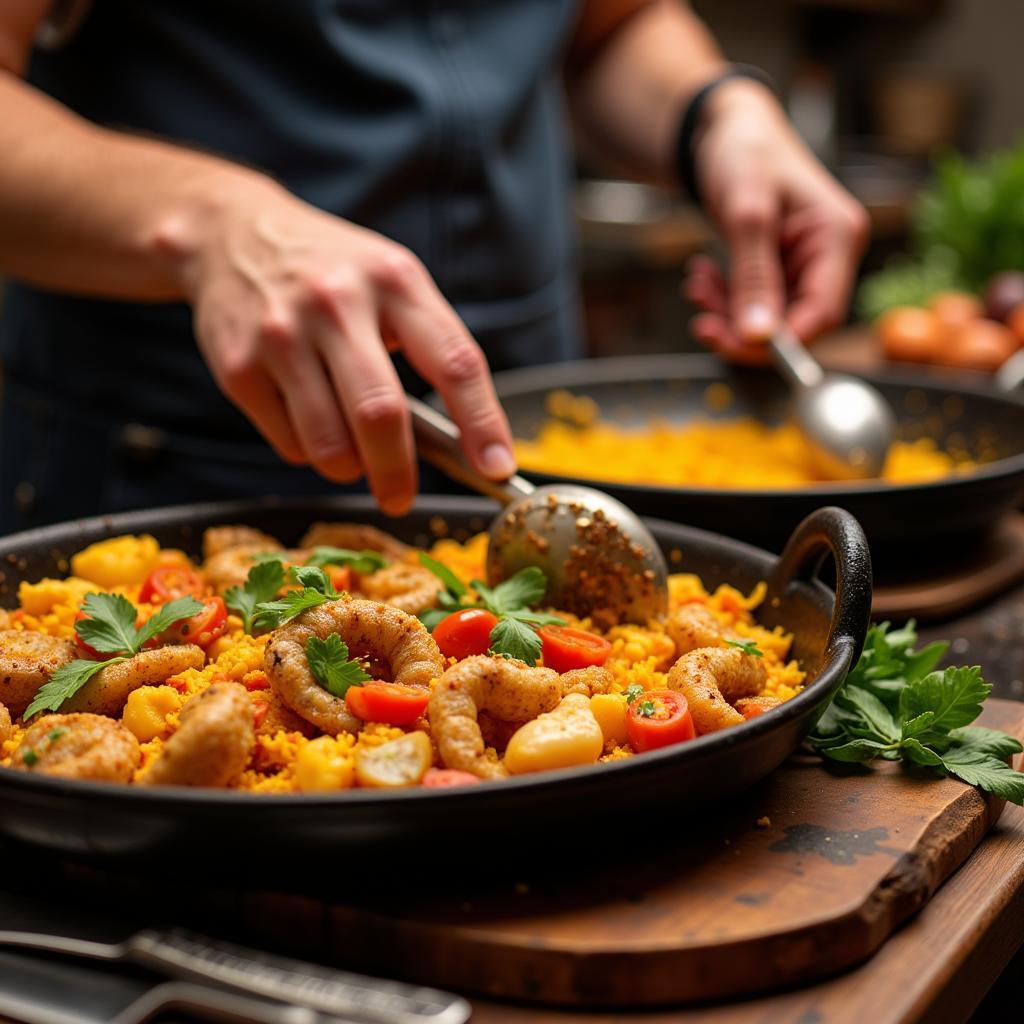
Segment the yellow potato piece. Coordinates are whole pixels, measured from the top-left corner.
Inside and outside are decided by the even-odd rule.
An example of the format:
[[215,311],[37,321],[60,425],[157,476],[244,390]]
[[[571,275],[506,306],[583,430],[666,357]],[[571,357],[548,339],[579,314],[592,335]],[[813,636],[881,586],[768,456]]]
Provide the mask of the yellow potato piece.
[[564,698],[556,708],[523,725],[510,739],[504,756],[504,765],[511,774],[521,774],[595,763],[602,754],[605,742],[601,727],[591,709],[590,699],[581,694],[570,694]]
[[159,556],[159,546],[154,537],[147,535],[136,536],[125,535],[94,543],[73,556],[70,562],[73,574],[106,588],[140,584],[157,564]]
[[622,694],[598,694],[590,697],[590,710],[600,726],[605,743],[615,746],[625,745],[628,741],[627,718],[627,702]]
[[20,606],[30,615],[39,616],[50,613],[56,605],[79,605],[88,593],[95,592],[97,588],[95,583],[71,576],[63,580],[44,578],[34,583],[23,581],[18,586],[18,598]]
[[123,725],[141,742],[145,743],[161,735],[166,729],[166,719],[168,715],[179,710],[182,702],[181,696],[172,686],[143,686],[129,693],[122,716]]
[[334,790],[350,788],[354,782],[354,766],[350,751],[340,745],[334,737],[322,736],[307,743],[298,752],[295,763],[296,779],[300,790],[305,792]]
[[359,785],[374,788],[396,788],[418,784],[431,765],[433,755],[431,741],[424,733],[416,731],[372,748],[360,750],[356,758],[356,775]]

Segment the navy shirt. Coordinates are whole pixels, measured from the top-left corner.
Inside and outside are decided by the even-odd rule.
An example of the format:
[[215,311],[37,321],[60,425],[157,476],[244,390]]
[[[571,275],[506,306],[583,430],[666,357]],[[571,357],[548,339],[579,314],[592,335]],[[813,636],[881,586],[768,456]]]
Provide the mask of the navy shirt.
[[[419,255],[497,369],[566,358],[578,353],[579,335],[570,223],[568,140],[560,83],[559,57],[577,12],[571,0],[96,0],[70,40],[53,52],[34,52],[28,78],[35,85],[93,122],[195,146],[264,170],[305,201],[401,241]],[[38,509],[45,475],[10,437],[46,420],[51,433],[67,422],[91,423],[114,444],[128,422],[159,428],[169,449],[191,448],[190,463],[209,457],[281,471],[247,422],[218,392],[196,349],[187,308],[177,305],[119,303],[59,295],[12,283],[4,300],[0,336],[8,383],[1,468],[4,500],[19,481],[32,483],[36,521],[73,511]],[[207,478],[179,488],[181,498],[258,490],[259,479],[250,475],[231,486],[212,467],[213,494]],[[87,501],[107,508],[179,497],[171,491],[91,494]],[[108,453],[106,473],[118,471],[118,455]],[[60,460],[52,451],[35,459]]]

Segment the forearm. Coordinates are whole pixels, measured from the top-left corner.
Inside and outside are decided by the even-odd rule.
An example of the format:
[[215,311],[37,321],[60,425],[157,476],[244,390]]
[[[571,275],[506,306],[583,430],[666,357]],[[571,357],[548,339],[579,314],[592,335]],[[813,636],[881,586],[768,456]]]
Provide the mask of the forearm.
[[47,288],[137,300],[172,300],[184,297],[186,285],[183,275],[187,252],[210,227],[228,201],[245,190],[278,188],[267,177],[217,158],[158,141],[106,130],[82,119],[11,74],[0,71],[0,152],[6,154],[0,164],[0,271]]
[[637,178],[666,183],[675,181],[675,145],[683,109],[695,91],[725,66],[724,59],[706,27],[688,6],[677,0],[659,0],[627,21],[588,65],[571,75],[568,85],[574,119],[587,143],[605,157]]

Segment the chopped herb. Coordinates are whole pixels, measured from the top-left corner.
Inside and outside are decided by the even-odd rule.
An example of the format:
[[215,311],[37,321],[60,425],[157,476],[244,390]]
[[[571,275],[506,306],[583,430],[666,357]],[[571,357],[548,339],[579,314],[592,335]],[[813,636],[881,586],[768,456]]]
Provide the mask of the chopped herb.
[[729,639],[725,642],[730,646],[740,649],[744,654],[756,657],[763,657],[763,653],[757,645],[756,641],[750,640],[743,640]]
[[307,566],[322,567],[330,565],[347,566],[357,573],[366,574],[374,572],[387,566],[389,562],[378,552],[370,549],[357,551],[329,546],[319,546],[314,548],[306,562]]
[[638,703],[636,710],[639,715],[646,718],[652,717],[656,712],[656,707],[654,702],[650,700],[645,700]]
[[66,730],[62,728],[55,728],[48,733],[47,737],[50,743],[53,743],[66,733]]
[[645,692],[645,688],[638,684],[630,684],[627,688],[624,695],[628,705],[631,704],[640,696]]
[[349,648],[338,634],[330,634],[325,640],[313,635],[308,640],[306,646],[307,659],[312,673],[319,684],[336,697],[343,698],[350,687],[359,685],[372,678],[357,659],[349,659]]
[[251,635],[255,627],[256,605],[272,600],[284,584],[285,574],[284,567],[279,558],[274,557],[258,561],[249,571],[245,584],[241,586],[233,586],[225,592],[224,599],[228,608],[242,618],[245,632]]
[[939,671],[933,670],[949,645],[935,643],[915,652],[917,636],[912,620],[904,629],[890,632],[888,623],[870,628],[862,655],[809,738],[810,745],[824,757],[843,762],[866,763],[878,757],[929,767],[1015,803],[1024,804],[1024,773],[1012,770],[1006,760],[1024,748],[1015,738],[996,730],[969,725],[977,718],[992,687],[982,677],[979,667],[954,667]]
[[35,765],[39,761],[39,756],[35,750],[31,748],[27,748],[22,755],[22,759],[25,764],[29,766]]

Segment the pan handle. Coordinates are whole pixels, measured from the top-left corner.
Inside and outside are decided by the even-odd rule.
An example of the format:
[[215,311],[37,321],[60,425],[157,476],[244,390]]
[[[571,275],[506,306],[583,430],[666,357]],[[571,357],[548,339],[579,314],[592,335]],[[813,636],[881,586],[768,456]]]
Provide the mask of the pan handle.
[[843,646],[851,650],[851,666],[855,663],[861,652],[870,619],[872,600],[872,571],[870,551],[863,529],[855,517],[841,508],[830,506],[815,510],[801,522],[790,537],[769,581],[769,592],[781,598],[793,581],[813,581],[818,575],[828,555],[834,559],[836,579],[836,597],[826,647],[828,654]]

